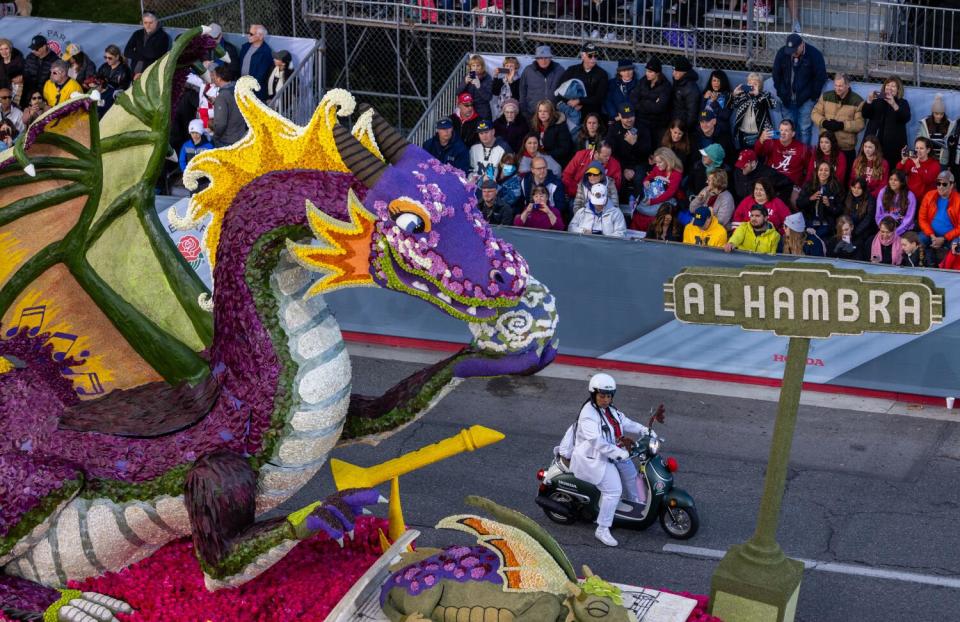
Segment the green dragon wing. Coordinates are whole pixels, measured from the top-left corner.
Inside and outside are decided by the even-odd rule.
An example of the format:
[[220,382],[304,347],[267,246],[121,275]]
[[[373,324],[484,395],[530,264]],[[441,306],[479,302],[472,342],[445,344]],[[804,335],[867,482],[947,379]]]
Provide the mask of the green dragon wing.
[[0,284],[0,338],[10,338],[22,330],[51,342],[58,362],[73,359],[74,364],[64,368],[81,396],[96,396],[117,388],[129,388],[156,380],[194,384],[208,375],[207,362],[197,354],[212,341],[212,317],[199,306],[198,297],[207,291],[164,232],[154,209],[154,184],[169,151],[168,140],[173,94],[181,89],[190,64],[212,46],[199,28],[179,36],[169,53],[148,68],[129,90],[118,96],[103,120],[98,118],[96,97],[83,96],[58,105],[33,122],[19,137],[14,147],[0,154]]

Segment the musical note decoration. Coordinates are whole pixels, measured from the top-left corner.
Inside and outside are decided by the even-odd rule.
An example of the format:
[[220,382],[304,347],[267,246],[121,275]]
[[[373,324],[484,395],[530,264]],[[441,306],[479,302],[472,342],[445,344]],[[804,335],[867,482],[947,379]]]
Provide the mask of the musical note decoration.
[[13,314],[17,319],[16,323],[2,333],[7,338],[11,338],[24,331],[28,337],[36,337],[43,340],[43,346],[51,345],[53,360],[62,365],[60,374],[72,381],[76,393],[82,397],[100,396],[108,392],[103,383],[113,377],[100,363],[99,357],[91,357],[91,351],[85,344],[86,339],[71,327],[58,311],[53,303],[33,296],[28,296],[20,303],[19,314],[15,310]]

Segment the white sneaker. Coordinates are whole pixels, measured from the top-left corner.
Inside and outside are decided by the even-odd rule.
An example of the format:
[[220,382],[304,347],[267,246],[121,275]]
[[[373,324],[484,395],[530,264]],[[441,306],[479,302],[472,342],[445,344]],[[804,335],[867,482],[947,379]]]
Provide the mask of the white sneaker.
[[794,21],[793,24],[793,32],[796,33],[800,34],[801,32],[801,23],[798,21]]
[[610,532],[609,528],[605,527],[598,526],[595,532],[595,537],[604,544],[611,547],[616,547],[618,544],[617,540],[613,538]]
[[616,33],[612,32],[608,32],[605,36],[604,39],[608,41],[616,41],[617,37]]
[[593,30],[592,31],[590,37],[593,39],[598,39],[599,37],[599,30],[595,29]]

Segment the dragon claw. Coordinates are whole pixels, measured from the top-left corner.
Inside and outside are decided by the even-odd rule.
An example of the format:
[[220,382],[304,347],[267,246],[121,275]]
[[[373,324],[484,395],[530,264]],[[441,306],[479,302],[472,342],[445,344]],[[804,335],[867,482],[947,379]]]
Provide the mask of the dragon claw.
[[372,512],[366,508],[361,508],[361,513],[364,515],[371,515],[374,513]]
[[57,620],[61,622],[119,622],[113,613],[123,613],[128,614],[133,613],[133,609],[126,602],[101,594],[93,592],[83,592],[80,597],[71,599],[68,604],[61,607],[57,612]]
[[383,495],[379,495],[377,502],[379,504],[385,504],[389,503],[389,500],[385,497]]
[[330,495],[322,501],[313,503],[289,515],[287,518],[297,538],[304,539],[322,531],[335,540],[343,547],[344,536],[355,539],[355,520],[358,515],[371,513],[364,506],[387,501],[376,490],[369,488],[344,490]]

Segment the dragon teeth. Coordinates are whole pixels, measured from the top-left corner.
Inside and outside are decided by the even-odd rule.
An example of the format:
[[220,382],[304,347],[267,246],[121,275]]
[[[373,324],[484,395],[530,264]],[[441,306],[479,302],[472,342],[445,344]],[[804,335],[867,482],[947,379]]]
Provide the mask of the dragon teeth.
[[452,302],[452,298],[448,295],[442,292],[439,292],[436,296],[443,301],[449,304]]
[[428,286],[425,284],[419,281],[413,281],[411,285],[416,289],[426,292],[430,291]]
[[471,315],[476,315],[477,311],[476,307],[472,306],[466,309],[466,312]]

